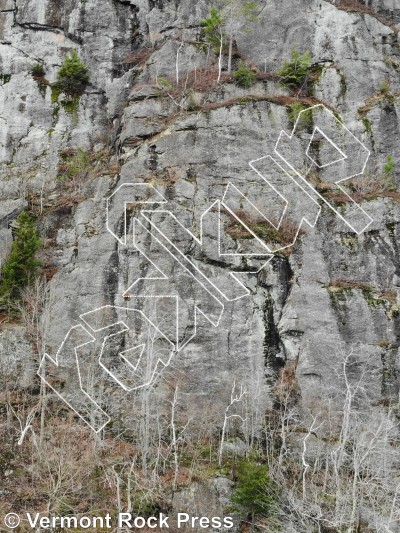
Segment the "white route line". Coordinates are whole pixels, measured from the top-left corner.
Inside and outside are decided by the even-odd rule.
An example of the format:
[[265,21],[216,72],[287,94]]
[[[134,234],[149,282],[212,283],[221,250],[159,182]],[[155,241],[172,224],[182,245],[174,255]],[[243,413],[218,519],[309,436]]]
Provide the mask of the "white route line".
[[[113,333],[104,337],[101,350],[98,361],[100,366],[126,391],[131,392],[150,385],[159,365],[166,367],[169,365],[174,351],[174,346],[155,324],[140,310],[116,306],[107,305],[80,315],[80,319],[95,333],[107,330],[116,325],[121,325],[125,328],[115,333]],[[92,315],[98,311],[102,311],[108,309],[124,311],[130,311],[132,314],[137,313],[149,324],[153,327],[156,333],[171,345],[171,349],[166,364],[161,358],[157,358],[151,378],[147,381],[136,386],[130,387],[126,386],[115,373],[110,370],[102,361],[104,350],[107,340],[130,330],[123,320],[118,320],[107,325],[101,328],[94,329],[85,317]],[[118,353],[118,354],[125,363],[128,369],[132,370],[132,374],[136,374],[138,368],[146,345],[142,344],[133,347]],[[137,364],[134,366],[123,354],[141,349],[141,352]]]
[[[364,173],[371,152],[325,106],[319,104],[300,112],[290,136],[283,129],[273,150],[279,160],[269,155],[249,162],[250,166],[262,179],[283,201],[285,205],[278,223],[268,219],[232,182],[228,183],[222,199],[216,201],[204,211],[200,219],[200,239],[182,224],[170,210],[158,210],[146,209],[139,211],[144,223],[135,216],[133,225],[139,224],[163,250],[170,257],[200,286],[221,311],[214,320],[194,301],[193,334],[181,344],[179,339],[180,313],[180,298],[177,294],[133,295],[137,298],[170,298],[176,301],[176,325],[174,343],[139,309],[117,306],[103,306],[83,314],[79,317],[93,333],[100,333],[115,326],[123,326],[121,330],[104,337],[97,364],[127,393],[150,385],[154,380],[159,368],[164,369],[170,365],[173,356],[180,351],[196,336],[198,313],[202,314],[215,328],[219,325],[225,308],[225,302],[232,302],[249,295],[251,291],[235,276],[242,272],[229,272],[235,281],[238,293],[235,297],[228,296],[220,286],[203,272],[193,258],[186,256],[151,218],[152,213],[162,213],[169,217],[192,239],[202,248],[206,246],[204,226],[205,218],[217,209],[218,215],[218,224],[216,230],[218,257],[255,257],[261,260],[264,256],[269,258],[261,267],[255,267],[249,272],[260,272],[272,258],[274,253],[290,247],[296,242],[303,223],[307,223],[310,227],[314,227],[321,213],[321,205],[307,192],[309,188],[333,210],[355,233],[360,234],[372,223],[372,219],[347,193],[339,184],[344,181]],[[293,140],[303,113],[311,113],[316,110],[323,110],[358,143],[365,154],[362,171],[334,182],[369,221],[361,231],[354,228],[346,218],[340,213],[314,188],[294,165],[278,150],[285,137],[289,142]],[[96,338],[83,325],[76,325],[68,332],[54,359],[44,354],[37,374],[65,403],[97,433],[106,426],[110,418],[83,388],[77,349],[96,342]],[[295,191],[307,196],[309,201],[317,206],[311,219],[305,215],[301,217],[296,234],[291,244],[273,249],[252,230],[229,205],[228,194],[232,191],[244,199],[248,205],[277,231],[281,228],[291,202],[256,168],[256,163],[267,159],[279,168],[296,186]],[[103,362],[104,351],[108,340],[118,335],[124,334],[131,330],[124,321],[118,319],[104,327],[96,328],[88,322],[88,316],[107,310],[137,313],[151,326],[159,339],[164,339],[169,345],[170,349],[166,358],[158,357],[150,375],[137,386],[127,385],[129,378],[138,377],[138,370],[145,356],[146,343],[143,343],[118,353],[127,371],[127,383]],[[100,419],[98,424],[92,425],[90,420],[77,410],[47,379],[45,367],[47,359],[58,368],[61,363],[62,354],[73,333],[78,330],[86,335],[90,340],[74,346],[75,360],[79,384],[82,393],[89,400]],[[127,213],[129,204],[166,204],[167,200],[152,185],[143,183],[126,183],[119,186],[107,200],[106,208],[107,230],[123,246],[129,246],[127,239],[128,227]],[[265,249],[265,253],[224,253],[221,248],[223,223],[221,217],[221,207],[240,223],[252,236],[255,242]],[[318,168],[323,169],[348,159],[350,155],[345,153],[316,125],[304,155]],[[311,157],[310,151],[316,132],[324,137],[342,157],[321,165]],[[160,275],[138,278],[124,291],[123,296],[128,296],[140,281],[156,282],[170,279],[148,256],[136,239],[133,231],[133,245]],[[126,354],[140,351],[136,364],[131,364]],[[118,235],[116,225],[121,222],[121,203],[123,211],[123,236]],[[301,179],[300,183],[282,166],[281,161]],[[151,230],[143,224],[148,224]]]
[[[170,364],[174,351],[174,346],[169,340],[142,311],[118,306],[107,305],[95,309],[86,313],[80,315],[79,317],[93,333],[99,333],[119,324],[125,328],[117,332],[103,337],[102,347],[99,355],[97,359],[99,364],[125,391],[130,392],[148,386],[153,382],[160,365],[166,368]],[[152,326],[157,334],[170,344],[170,350],[166,363],[158,356],[150,377],[146,381],[136,386],[129,387],[122,381],[118,375],[107,367],[102,360],[104,352],[104,348],[108,339],[130,330],[130,328],[121,320],[117,320],[101,328],[93,328],[88,321],[86,317],[95,313],[104,311],[104,309],[126,311],[140,315],[144,321]],[[96,433],[102,430],[109,422],[111,418],[100,406],[86,391],[83,385],[79,361],[78,349],[96,342],[97,338],[83,326],[79,324],[70,329],[60,347],[54,359],[47,354],[44,354],[37,373],[40,377],[56,394],[63,401]],[[60,393],[46,376],[46,363],[49,361],[58,368],[62,365],[62,353],[66,344],[71,339],[71,333],[78,331],[88,336],[90,340],[74,345],[75,361],[80,390],[90,402],[94,406],[92,411],[88,410],[88,416],[85,417],[65,396]],[[140,344],[123,351],[118,354],[125,363],[128,369],[132,370],[132,375],[135,375],[141,359],[146,344]],[[141,351],[138,362],[135,367],[124,355],[128,353],[140,349]],[[98,411],[97,416],[104,420],[95,426],[90,419],[94,417],[93,410]],[[127,373],[128,381],[131,376]]]
[[[77,350],[82,347],[92,343],[96,341],[95,337],[88,332],[82,325],[77,325],[70,329],[60,347],[54,359],[52,357],[45,353],[42,359],[37,373],[46,384],[49,387],[55,392],[57,396],[67,404],[93,431],[97,433],[103,429],[109,422],[111,418],[85,390],[82,384],[79,361]],[[78,375],[79,385],[81,392],[87,397],[89,401],[104,419],[104,422],[97,426],[93,426],[87,418],[74,407],[66,397],[61,394],[46,377],[46,362],[49,361],[58,368],[60,364],[61,352],[62,352],[71,335],[71,333],[79,330],[82,332],[84,331],[87,336],[91,337],[92,340],[74,346],[76,367]]]
[[[296,174],[307,186],[311,188],[313,192],[333,210],[338,217],[358,235],[362,233],[372,224],[373,220],[363,208],[357,203],[353,199],[340,184],[354,177],[364,174],[371,152],[330,110],[321,104],[318,104],[300,112],[290,136],[282,129],[275,147],[274,151]],[[284,156],[279,150],[279,146],[284,136],[290,141],[294,138],[298,125],[302,119],[300,115],[311,112],[314,110],[323,110],[340,126],[359,144],[361,149],[366,153],[362,169],[360,171],[345,177],[335,182],[335,183],[357,210],[361,212],[367,221],[361,229],[356,229],[330,202],[311,185],[308,181]],[[343,153],[341,149],[324,133],[316,126],[307,148],[306,153],[307,157],[315,164],[317,163],[310,157],[309,152],[312,143],[316,132],[317,131],[323,135],[343,157],[331,163],[318,167],[325,168],[335,163],[349,159],[349,156]]]

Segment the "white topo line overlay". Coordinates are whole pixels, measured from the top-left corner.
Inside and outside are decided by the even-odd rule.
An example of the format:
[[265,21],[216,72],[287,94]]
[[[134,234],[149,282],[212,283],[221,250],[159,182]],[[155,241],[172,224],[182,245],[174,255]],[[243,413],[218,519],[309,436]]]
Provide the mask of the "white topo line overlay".
[[[263,265],[249,268],[250,273],[260,272],[276,253],[295,244],[303,223],[314,228],[322,210],[315,196],[324,201],[357,235],[366,230],[373,220],[340,185],[344,181],[363,174],[371,153],[328,108],[322,105],[317,105],[300,112],[290,136],[282,129],[274,149],[274,157],[267,155],[248,163],[260,181],[271,189],[284,203],[280,217],[276,222],[235,185],[229,182],[222,197],[205,210],[200,219],[200,237],[196,236],[182,224],[171,211],[158,208],[169,202],[153,185],[133,182],[120,185],[106,201],[106,229],[122,247],[133,247],[152,267],[146,277],[138,277],[122,292],[125,297],[175,300],[176,314],[176,327],[167,333],[142,311],[132,307],[104,306],[80,315],[81,324],[70,328],[54,359],[45,353],[37,374],[96,434],[110,422],[110,417],[90,394],[81,374],[82,356],[81,349],[99,342],[95,335],[100,335],[102,343],[95,358],[99,369],[127,393],[151,385],[172,360],[196,335],[198,314],[202,316],[216,328],[219,324],[227,302],[232,302],[249,295],[250,291],[232,269],[230,273],[232,283],[221,283],[219,279],[208,276],[194,259],[186,254],[151,216],[156,213],[165,221],[172,224],[205,253],[209,252],[222,261],[224,257],[253,257]],[[129,320],[133,315],[151,328],[153,341],[158,340],[163,343],[162,354],[149,364],[149,347],[144,341],[115,354],[123,370],[122,375],[109,366],[104,356],[106,347],[119,335],[130,333]],[[310,168],[305,174],[299,167],[299,150],[293,153],[293,148],[301,147],[300,156],[320,172],[331,172],[330,178],[348,198],[357,218],[357,224],[338,211],[327,198],[315,189],[307,179]],[[272,245],[259,237],[235,209],[238,199],[264,223],[270,224],[276,232],[282,230],[285,219],[294,214],[296,231],[291,244]],[[190,280],[194,288],[190,303],[181,300],[179,288],[180,279],[174,279],[172,294],[169,276],[152,259],[151,250],[147,252],[139,237],[143,234],[151,238],[161,252],[165,264],[171,264]],[[222,236],[223,226],[222,213],[229,215],[251,235],[253,248],[244,252],[222,251]],[[69,396],[48,378],[49,369],[58,372],[67,367],[77,395]],[[314,159],[310,149],[318,134],[338,155],[333,159],[321,163]],[[307,145],[296,134],[301,125],[302,113],[318,113],[318,117]],[[194,318],[186,338],[180,338],[182,319],[191,305],[194,311],[187,316]],[[135,208],[132,242],[128,238],[128,206],[134,204]],[[281,182],[290,193],[283,194],[275,182],[267,177],[272,172],[279,172]],[[11,513],[4,518],[6,527],[17,528],[17,515]],[[104,327],[102,319],[113,311],[115,317],[125,314],[125,319],[110,319]],[[335,135],[335,127],[348,144],[339,148]],[[339,165],[345,176],[335,180],[335,168]],[[357,151],[356,155],[347,150],[347,145]],[[319,122],[326,124],[331,136],[323,128]],[[165,290],[150,290],[165,284]],[[134,293],[139,285],[141,294]],[[135,354],[135,364],[129,359]],[[75,365],[71,372],[71,359]],[[115,333],[112,328],[119,328]]]
[[[345,181],[364,174],[371,152],[334,114],[333,112],[320,103],[300,112],[298,116],[292,132],[290,136],[282,129],[274,149],[275,153],[314,193],[331,208],[340,219],[354,232],[359,235],[365,231],[372,224],[373,220],[365,210],[357,203],[354,200],[340,184]],[[357,153],[345,153],[339,147],[318,125],[314,125],[314,129],[306,150],[306,155],[315,166],[321,170],[328,169],[334,165],[343,163],[345,172],[348,167],[348,174],[334,182],[347,197],[351,205],[361,218],[360,223],[358,227],[354,226],[352,222],[336,209],[328,199],[315,189],[297,167],[287,157],[280,148],[286,142],[291,142],[295,137],[295,135],[302,121],[302,117],[304,113],[313,113],[313,111],[318,111],[323,114],[324,118],[334,125],[332,129],[338,135],[345,135],[347,143],[353,142],[358,148]],[[320,133],[340,155],[342,156],[320,166],[310,155],[310,149],[316,133]],[[357,156],[361,156],[361,167],[354,167],[358,160]]]

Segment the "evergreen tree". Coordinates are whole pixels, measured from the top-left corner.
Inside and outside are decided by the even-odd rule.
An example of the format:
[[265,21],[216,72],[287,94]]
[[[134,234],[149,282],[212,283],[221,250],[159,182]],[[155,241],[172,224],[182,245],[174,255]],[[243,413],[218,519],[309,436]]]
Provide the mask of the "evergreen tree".
[[277,493],[275,485],[269,476],[267,466],[259,464],[249,459],[240,461],[238,468],[238,474],[237,483],[233,493],[232,500],[240,511],[246,511],[253,519],[255,515],[264,516],[268,516],[276,512],[277,502]]
[[312,58],[310,52],[305,52],[304,54],[300,54],[296,49],[292,49],[291,56],[291,60],[286,60],[278,73],[280,77],[281,84],[292,90],[297,89],[301,89],[306,82],[310,72],[310,68],[312,64]]
[[89,81],[88,67],[81,61],[76,51],[72,50],[70,57],[66,57],[63,64],[57,73],[57,87],[64,92],[75,94],[83,93]]
[[[212,6],[210,10],[210,14],[208,18],[200,22],[200,24],[203,28],[204,35],[205,39],[209,44],[209,48],[213,47],[214,51],[218,51],[219,56],[218,65],[218,78],[217,82],[219,83],[221,77],[222,67],[222,55],[223,51],[224,39],[223,27],[224,21],[220,13],[215,6]],[[207,63],[208,65],[208,58]]]
[[31,216],[27,212],[22,212],[16,220],[16,228],[15,237],[9,254],[1,271],[0,284],[0,296],[2,300],[9,298],[9,299],[18,298],[21,290],[33,280],[41,263],[35,256],[40,247],[41,242],[38,231]]
[[200,22],[203,29],[205,40],[211,44],[215,50],[219,49],[223,36],[222,31],[223,20],[219,12],[215,6],[211,6],[210,13],[208,18]]

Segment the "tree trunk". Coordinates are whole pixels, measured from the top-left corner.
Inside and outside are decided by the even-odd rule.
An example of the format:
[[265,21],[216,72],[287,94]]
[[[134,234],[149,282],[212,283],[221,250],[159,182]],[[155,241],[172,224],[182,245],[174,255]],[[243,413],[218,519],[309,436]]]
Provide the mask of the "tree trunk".
[[221,82],[220,81],[222,70],[222,60],[223,42],[223,36],[221,31],[220,38],[220,48],[219,52],[218,71],[218,76],[217,83]]
[[233,33],[230,37],[229,44],[228,63],[228,75],[231,75],[232,69],[232,64],[233,46],[233,38],[234,40]]

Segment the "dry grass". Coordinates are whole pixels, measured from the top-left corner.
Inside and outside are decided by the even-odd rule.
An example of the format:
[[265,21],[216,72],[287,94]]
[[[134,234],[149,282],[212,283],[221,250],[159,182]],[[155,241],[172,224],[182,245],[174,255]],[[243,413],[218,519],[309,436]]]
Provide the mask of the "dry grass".
[[380,198],[394,198],[392,199],[400,203],[400,193],[393,189],[391,185],[387,183],[387,179],[382,175],[375,175],[369,174],[357,177],[343,182],[343,186],[348,191],[349,197],[336,186],[326,182],[321,181],[315,174],[308,174],[307,179],[315,189],[327,199],[335,203],[340,204],[348,203],[354,200],[355,202],[370,201]]
[[265,101],[282,106],[289,106],[295,103],[300,103],[310,107],[318,104],[322,104],[329,109],[333,110],[332,106],[314,97],[296,97],[284,95],[274,95],[266,94],[262,95],[248,94],[241,97],[230,98],[222,101],[214,102],[202,107],[202,110],[207,111],[217,109],[224,107],[230,107],[236,105],[241,105],[253,102],[261,102]]
[[400,194],[395,190],[393,185],[388,182],[388,178],[382,175],[375,176],[368,174],[361,177],[345,182],[351,193],[352,198],[357,202],[365,200],[368,201],[373,200],[379,197],[383,198],[390,197],[396,201],[400,201]]
[[[287,221],[283,222],[278,231],[272,225],[263,219],[255,219],[251,217],[243,210],[237,210],[235,214],[253,233],[263,241],[284,247],[288,247],[292,245],[298,233],[300,235],[305,234],[303,230],[298,231],[298,227]],[[226,233],[233,239],[237,240],[254,239],[253,235],[247,231],[245,227],[240,224],[236,218],[231,215],[227,210],[223,213],[228,217],[229,221],[226,227]]]
[[278,81],[280,80],[280,76],[275,72],[265,72],[257,69],[255,70],[256,78],[256,79],[260,81],[269,80],[274,81]]
[[[355,195],[351,194],[352,199],[357,202],[366,201],[370,201],[374,200],[378,198],[392,198],[395,202],[400,202],[400,193],[387,189],[385,190],[381,190],[369,195],[362,196],[361,194]],[[346,203],[351,202],[348,196],[343,193],[331,192],[324,195],[327,198],[337,204],[342,204]]]
[[379,299],[387,300],[389,302],[393,305],[397,305],[397,291],[395,290],[387,290],[380,293],[379,294]]
[[179,181],[185,177],[185,172],[183,172],[181,168],[177,167],[165,167],[165,168],[152,174],[143,177],[144,182],[149,183],[153,186],[162,186],[171,187],[175,185]]
[[185,78],[181,78],[178,88],[182,90],[187,89],[194,91],[207,92],[215,90],[219,84],[222,84],[226,82],[231,78],[227,73],[222,73],[218,84],[218,73],[217,69],[203,68],[189,70]]
[[46,250],[42,250],[38,256],[41,261],[40,273],[45,279],[48,283],[59,271],[59,267],[56,263],[53,256],[53,251],[48,248]]
[[341,278],[335,278],[329,283],[329,288],[333,289],[346,290],[360,289],[361,290],[370,292],[373,291],[372,287],[369,285],[360,281],[343,279]]
[[397,291],[393,289],[379,290],[366,283],[359,281],[339,278],[331,279],[330,283],[327,287],[328,291],[332,293],[337,293],[345,291],[351,291],[355,289],[361,290],[368,304],[374,307],[382,305],[386,308],[388,318],[392,312],[397,310]]
[[[188,71],[185,76],[182,72],[178,84],[176,83],[176,79],[171,77],[160,77],[154,82],[140,83],[133,86],[132,90],[138,93],[142,90],[149,87],[156,90],[155,96],[163,97],[167,96],[172,99],[182,112],[197,109],[202,106],[200,104],[202,98],[197,102],[194,93],[198,93],[203,94],[216,92],[225,83],[232,78],[225,73],[222,73],[218,81],[218,70],[204,67],[197,69],[193,69]],[[175,117],[175,114],[170,115]]]
[[209,68],[203,67],[189,70],[186,74],[182,73],[181,74],[178,85],[176,84],[176,80],[170,77],[166,78],[162,78],[164,84],[151,84],[174,97],[183,96],[189,92],[213,92],[224,83],[228,82],[231,78],[228,74],[222,72],[218,82],[218,70],[215,68]]
[[400,97],[400,93],[393,93],[389,92],[387,93],[377,92],[367,98],[363,105],[358,108],[358,114],[364,115],[373,109],[377,105],[383,104],[384,107],[393,106],[397,98]]
[[341,0],[337,3],[334,4],[336,8],[347,12],[365,14],[369,15],[373,17],[383,24],[389,27],[393,31],[397,33],[399,31],[394,25],[393,21],[378,13],[371,7],[366,5],[360,0]]
[[143,67],[147,61],[150,57],[157,49],[156,47],[148,47],[150,48],[145,48],[138,50],[133,51],[124,58],[124,64],[137,67]]
[[60,152],[60,159],[57,170],[58,174],[57,178],[63,191],[68,195],[73,197],[78,196],[81,198],[85,184],[101,176],[113,176],[119,173],[120,169],[120,165],[115,161],[111,161],[112,155],[110,149],[105,149],[99,152],[89,151],[85,151],[81,149],[73,149],[69,148]]
[[[186,74],[181,73],[178,85],[175,78],[169,77],[161,77],[159,82],[137,84],[132,88],[138,90],[148,86],[157,88],[162,93],[168,94],[174,98],[183,97],[191,92],[208,93],[215,92],[225,84],[233,82],[232,77],[225,72],[218,74],[218,69],[214,66],[191,69]],[[266,97],[280,105],[290,105],[296,102],[300,102],[311,106],[317,103],[322,103],[327,107],[332,109],[328,104],[313,97],[297,97],[282,95],[270,95]],[[253,71],[258,81],[265,81],[267,80],[278,81],[280,78],[275,72],[263,72],[254,67]],[[250,98],[257,101],[257,98],[266,99],[259,95],[246,96],[237,98],[238,102],[243,99]]]

